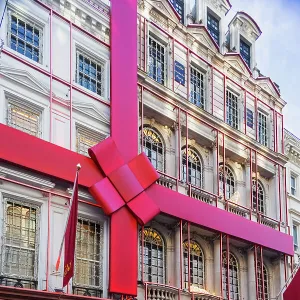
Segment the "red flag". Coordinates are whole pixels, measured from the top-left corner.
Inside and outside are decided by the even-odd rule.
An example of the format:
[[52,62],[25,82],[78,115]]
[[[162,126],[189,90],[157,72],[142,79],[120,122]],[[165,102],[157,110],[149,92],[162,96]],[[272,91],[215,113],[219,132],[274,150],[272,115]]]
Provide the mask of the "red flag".
[[77,166],[77,171],[75,180],[71,199],[70,204],[70,208],[64,235],[59,252],[59,255],[56,264],[56,272],[59,268],[63,243],[65,240],[64,261],[63,286],[64,288],[70,280],[74,275],[74,259],[75,253],[76,233],[77,229],[78,207],[78,176],[80,165]]

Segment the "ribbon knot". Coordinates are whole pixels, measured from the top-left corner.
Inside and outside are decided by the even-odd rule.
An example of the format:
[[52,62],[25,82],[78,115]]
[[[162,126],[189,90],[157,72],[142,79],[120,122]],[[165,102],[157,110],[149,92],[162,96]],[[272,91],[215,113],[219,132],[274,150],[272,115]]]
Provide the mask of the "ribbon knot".
[[104,211],[107,215],[111,215],[122,207],[127,206],[137,219],[140,224],[144,225],[156,216],[160,211],[159,207],[154,203],[146,193],[146,189],[156,182],[160,175],[156,171],[147,157],[143,152],[127,163],[125,163],[111,136],[88,150],[89,154],[93,160],[100,168],[106,176],[106,177],[89,188],[89,190],[93,197],[101,204]]

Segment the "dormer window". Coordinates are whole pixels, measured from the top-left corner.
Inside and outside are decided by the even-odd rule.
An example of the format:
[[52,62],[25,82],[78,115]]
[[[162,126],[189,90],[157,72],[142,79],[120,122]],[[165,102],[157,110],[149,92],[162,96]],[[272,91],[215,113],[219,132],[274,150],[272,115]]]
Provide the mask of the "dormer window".
[[240,54],[246,63],[249,67],[250,68],[251,57],[250,50],[250,45],[247,43],[242,39],[240,41]]
[[184,0],[170,0],[170,2],[176,11],[180,16],[181,19],[180,20],[181,23],[184,23]]
[[219,26],[219,20],[214,16],[210,13],[208,11],[207,18],[207,30],[208,30],[210,34],[219,46],[219,37],[220,33]]

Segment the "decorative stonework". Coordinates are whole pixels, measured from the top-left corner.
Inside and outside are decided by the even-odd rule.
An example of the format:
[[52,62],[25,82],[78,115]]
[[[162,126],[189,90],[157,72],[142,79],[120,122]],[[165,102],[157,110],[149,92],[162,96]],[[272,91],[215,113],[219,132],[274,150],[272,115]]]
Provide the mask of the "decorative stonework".
[[300,166],[300,139],[295,136],[287,130],[285,128],[284,132],[285,150],[286,155],[287,155],[292,162]]

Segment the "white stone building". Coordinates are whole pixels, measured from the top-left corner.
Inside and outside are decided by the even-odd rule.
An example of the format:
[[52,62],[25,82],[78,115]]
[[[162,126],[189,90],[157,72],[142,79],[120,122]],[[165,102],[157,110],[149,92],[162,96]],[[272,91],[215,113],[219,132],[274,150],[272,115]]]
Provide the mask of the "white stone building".
[[[284,154],[282,110],[286,103],[280,96],[279,87],[268,77],[263,76],[256,67],[255,52],[260,50],[254,44],[261,34],[260,28],[252,18],[244,12],[238,12],[227,28],[224,19],[231,6],[229,0],[139,0],[137,24],[138,50],[138,98],[140,102],[140,145],[161,175],[158,183],[206,203],[287,234],[300,223],[300,217],[290,205],[291,218],[288,214],[285,183],[287,158]],[[110,134],[110,25],[108,0],[9,0],[0,30],[0,37],[4,42],[0,60],[0,122],[70,150],[87,155],[87,149],[100,141]],[[164,215],[160,215],[140,230],[139,265],[139,299],[149,298],[153,300],[208,299],[268,300],[277,296],[290,271],[290,258],[277,251],[264,248],[246,241],[225,236],[208,228],[201,228]],[[71,192],[71,185],[8,163],[0,161],[0,213],[1,249],[0,284],[51,291],[61,286],[62,270],[55,272],[55,265],[68,209],[67,200]],[[79,294],[108,297],[109,220],[85,189],[80,189],[80,199],[76,256],[76,274],[67,291]],[[298,176],[299,170],[291,166],[293,176]]]

